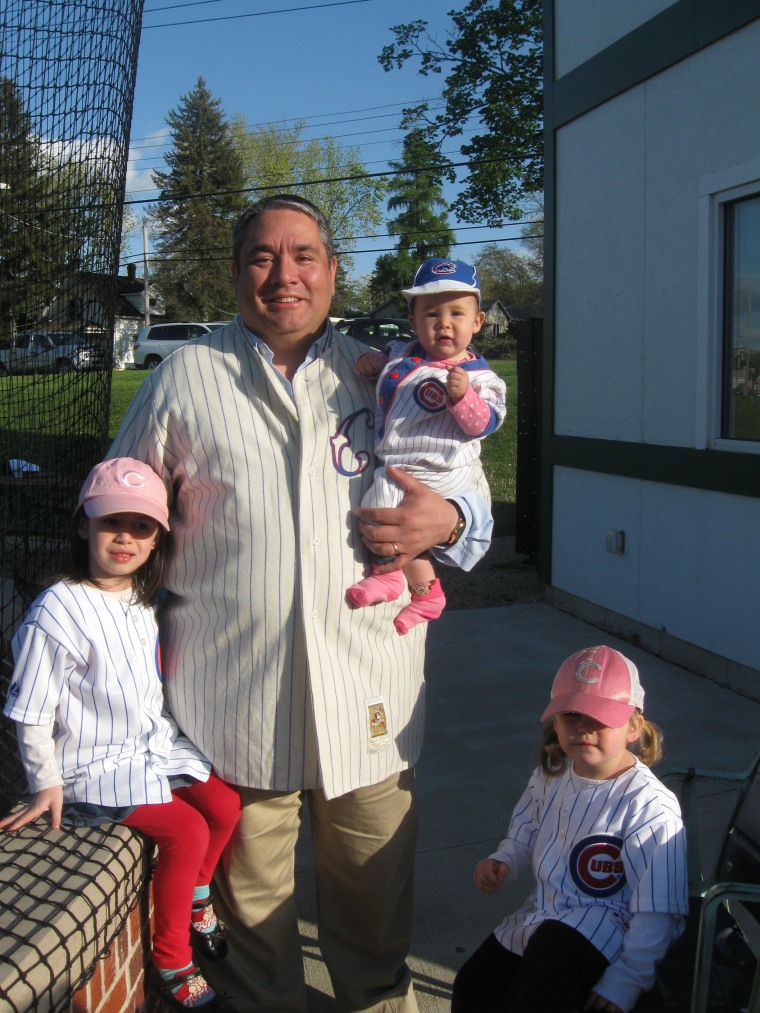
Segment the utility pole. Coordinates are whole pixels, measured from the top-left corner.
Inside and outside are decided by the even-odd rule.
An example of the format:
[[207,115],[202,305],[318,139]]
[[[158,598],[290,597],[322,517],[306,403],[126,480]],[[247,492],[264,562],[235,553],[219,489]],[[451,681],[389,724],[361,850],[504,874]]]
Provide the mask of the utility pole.
[[144,218],[142,227],[143,239],[144,286],[143,288],[144,302],[144,326],[150,325],[150,298],[149,296],[150,284],[148,258],[148,227],[147,218]]

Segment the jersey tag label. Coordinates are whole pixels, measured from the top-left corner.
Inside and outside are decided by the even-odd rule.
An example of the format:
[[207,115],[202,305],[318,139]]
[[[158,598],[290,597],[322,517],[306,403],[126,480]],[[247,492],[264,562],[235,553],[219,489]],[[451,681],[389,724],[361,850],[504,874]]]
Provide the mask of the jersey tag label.
[[386,749],[390,746],[390,739],[384,699],[381,697],[365,700],[365,708],[367,723],[368,747],[369,751],[378,751]]

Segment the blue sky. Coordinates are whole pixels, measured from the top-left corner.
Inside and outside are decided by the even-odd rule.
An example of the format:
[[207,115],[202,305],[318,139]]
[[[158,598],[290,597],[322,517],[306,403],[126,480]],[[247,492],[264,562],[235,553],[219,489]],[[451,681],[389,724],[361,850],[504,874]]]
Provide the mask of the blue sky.
[[[274,123],[288,128],[301,119],[308,124],[303,137],[333,135],[340,143],[358,148],[368,172],[383,171],[389,160],[400,156],[402,135],[399,124],[403,107],[425,100],[439,100],[443,79],[440,75],[421,77],[414,62],[387,74],[376,60],[382,48],[394,40],[390,27],[422,18],[442,41],[452,25],[447,11],[463,5],[455,0],[211,0],[189,3],[178,0],[146,0],[137,72],[127,189],[134,198],[154,196],[149,170],[161,166],[169,137],[165,117],[202,77],[228,117],[241,113],[250,126]],[[461,259],[472,260],[482,243],[519,236],[519,225],[495,229],[469,227],[457,231],[458,246],[451,252]],[[370,272],[378,253],[394,244],[386,236],[359,241],[354,259],[356,276]],[[132,249],[141,255],[143,238],[139,232]],[[453,143],[443,150],[456,155]]]

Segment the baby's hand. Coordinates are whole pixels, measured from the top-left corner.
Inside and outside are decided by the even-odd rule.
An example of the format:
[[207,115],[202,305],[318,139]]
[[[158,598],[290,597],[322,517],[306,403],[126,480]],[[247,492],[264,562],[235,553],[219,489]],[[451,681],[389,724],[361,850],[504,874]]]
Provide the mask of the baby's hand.
[[480,861],[476,867],[474,875],[475,883],[478,889],[485,893],[494,893],[500,886],[505,879],[508,871],[508,866],[504,863],[490,858]]
[[464,396],[469,386],[469,379],[466,371],[462,368],[458,366],[454,366],[449,371],[447,377],[447,391],[449,399],[453,401],[458,401]]
[[356,362],[356,370],[363,376],[370,379],[376,379],[386,362],[385,357],[377,353],[365,352],[360,355]]
[[51,818],[51,827],[56,830],[60,830],[63,800],[62,786],[55,786],[40,791],[33,795],[29,802],[24,808],[0,821],[0,829],[9,832],[15,831],[32,822],[48,810]]

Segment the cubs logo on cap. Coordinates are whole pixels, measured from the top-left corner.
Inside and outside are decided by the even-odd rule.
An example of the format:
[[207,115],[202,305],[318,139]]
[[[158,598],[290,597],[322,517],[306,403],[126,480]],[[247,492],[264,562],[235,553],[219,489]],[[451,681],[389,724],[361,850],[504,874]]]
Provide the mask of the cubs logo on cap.
[[140,513],[153,519],[169,531],[169,515],[166,489],[161,479],[151,467],[139,460],[124,457],[110,459],[98,464],[91,470],[80,491],[77,508],[82,508],[87,517],[96,518],[123,512]]
[[602,645],[582,650],[566,659],[560,667],[554,680],[551,693],[551,702],[540,717],[542,721],[561,713],[578,713],[590,716],[608,727],[619,728],[626,724],[637,708],[643,711],[644,695],[636,666],[626,657],[612,648]]
[[476,295],[480,306],[480,291],[478,275],[475,267],[460,261],[441,258],[434,258],[426,261],[418,268],[410,288],[401,290],[403,295],[409,302],[417,296],[445,292],[467,292]]

